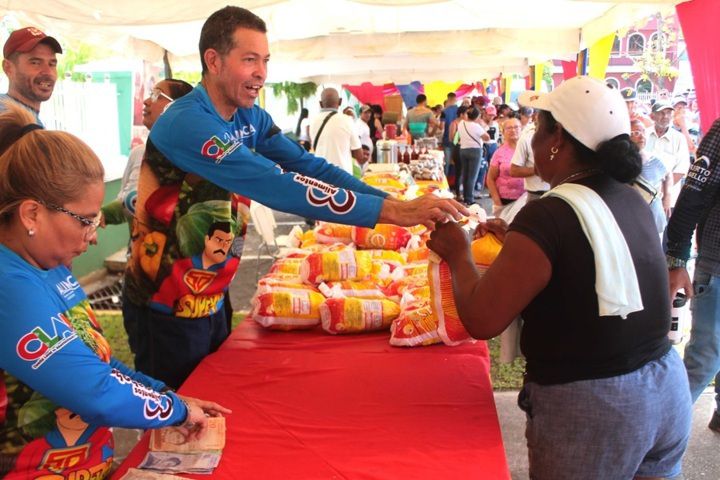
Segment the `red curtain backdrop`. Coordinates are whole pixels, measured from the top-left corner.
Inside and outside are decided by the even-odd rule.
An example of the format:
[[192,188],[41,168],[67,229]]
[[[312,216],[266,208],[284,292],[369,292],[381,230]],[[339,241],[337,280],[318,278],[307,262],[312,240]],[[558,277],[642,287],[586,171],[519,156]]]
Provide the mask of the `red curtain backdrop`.
[[675,6],[686,43],[694,82],[701,121],[701,127],[704,132],[708,131],[714,120],[720,116],[720,95],[717,87],[720,76],[720,30],[717,23],[720,18],[720,2],[716,0],[693,0]]

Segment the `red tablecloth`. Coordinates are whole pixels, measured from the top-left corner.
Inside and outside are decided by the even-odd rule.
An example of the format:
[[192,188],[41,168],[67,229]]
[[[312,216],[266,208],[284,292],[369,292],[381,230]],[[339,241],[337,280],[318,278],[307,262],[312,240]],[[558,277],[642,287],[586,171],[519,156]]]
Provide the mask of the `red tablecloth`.
[[[214,400],[233,410],[227,421],[227,441],[220,464],[212,478],[243,479],[510,479],[490,382],[488,350],[484,342],[456,347],[437,346],[408,349],[389,346],[387,332],[348,336],[330,336],[319,330],[304,332],[268,332],[249,320],[239,326],[218,351],[204,360],[182,387],[182,394]],[[113,477],[118,479],[129,467],[138,465],[147,450],[147,434]]]

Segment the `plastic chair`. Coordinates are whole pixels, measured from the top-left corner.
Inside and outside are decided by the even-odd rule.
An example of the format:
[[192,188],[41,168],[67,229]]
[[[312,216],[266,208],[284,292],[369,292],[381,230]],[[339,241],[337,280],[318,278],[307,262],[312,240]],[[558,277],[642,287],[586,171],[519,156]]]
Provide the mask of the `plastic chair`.
[[285,249],[289,247],[289,235],[275,235],[275,230],[277,226],[272,209],[254,201],[250,205],[250,217],[255,230],[261,238],[261,243],[258,249],[256,261],[256,282],[258,278],[260,260],[263,250],[274,260],[281,256]]

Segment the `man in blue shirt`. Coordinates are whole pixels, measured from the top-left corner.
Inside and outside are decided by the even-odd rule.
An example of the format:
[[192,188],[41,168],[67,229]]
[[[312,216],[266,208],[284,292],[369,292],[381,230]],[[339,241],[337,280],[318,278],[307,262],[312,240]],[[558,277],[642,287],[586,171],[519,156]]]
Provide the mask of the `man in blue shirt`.
[[447,94],[447,99],[445,103],[445,107],[441,115],[441,119],[444,121],[445,127],[443,131],[443,137],[442,141],[445,161],[445,175],[449,176],[449,167],[452,162],[452,155],[454,147],[453,139],[449,137],[450,125],[457,117],[458,106],[456,104],[456,95],[453,91]]
[[[228,257],[233,256],[239,264],[247,218],[242,211],[249,198],[275,209],[314,219],[365,226],[388,222],[403,225],[423,224],[431,228],[436,222],[468,212],[458,202],[430,195],[407,202],[387,198],[387,194],[361,182],[348,173],[311,154],[283,135],[268,113],[255,104],[265,80],[270,53],[264,21],[246,9],[228,6],[212,14],[203,26],[200,39],[202,81],[192,92],[173,103],[154,125],[149,137],[139,179],[136,213],[132,229],[132,259],[128,266],[123,306],[125,320],[138,323],[138,338],[129,340],[136,345],[136,368],[177,388],[206,354],[216,350],[228,335],[223,295],[235,273],[202,268],[190,260],[203,252],[207,230],[215,222],[228,222],[233,238]],[[173,297],[156,295],[160,292],[177,292]],[[175,267],[178,262],[186,267],[184,272]],[[183,282],[171,289],[168,282]]]
[[56,54],[62,53],[62,49],[58,41],[33,27],[25,27],[11,33],[3,48],[3,69],[9,80],[8,93],[0,95],[0,100],[10,99],[33,113],[38,124],[42,126],[39,116],[41,103],[48,100],[52,95],[57,77],[57,63]]

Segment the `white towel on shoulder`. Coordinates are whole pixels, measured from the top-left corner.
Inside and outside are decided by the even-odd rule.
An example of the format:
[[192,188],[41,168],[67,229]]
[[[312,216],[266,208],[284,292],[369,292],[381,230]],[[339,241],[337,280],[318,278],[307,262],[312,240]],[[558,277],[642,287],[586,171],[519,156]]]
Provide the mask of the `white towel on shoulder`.
[[595,289],[598,296],[599,316],[621,316],[624,320],[629,314],[643,309],[642,301],[637,276],[627,243],[611,211],[599,195],[586,186],[570,183],[557,186],[542,196],[555,196],[561,198],[571,206],[576,214],[593,251],[596,273]]

